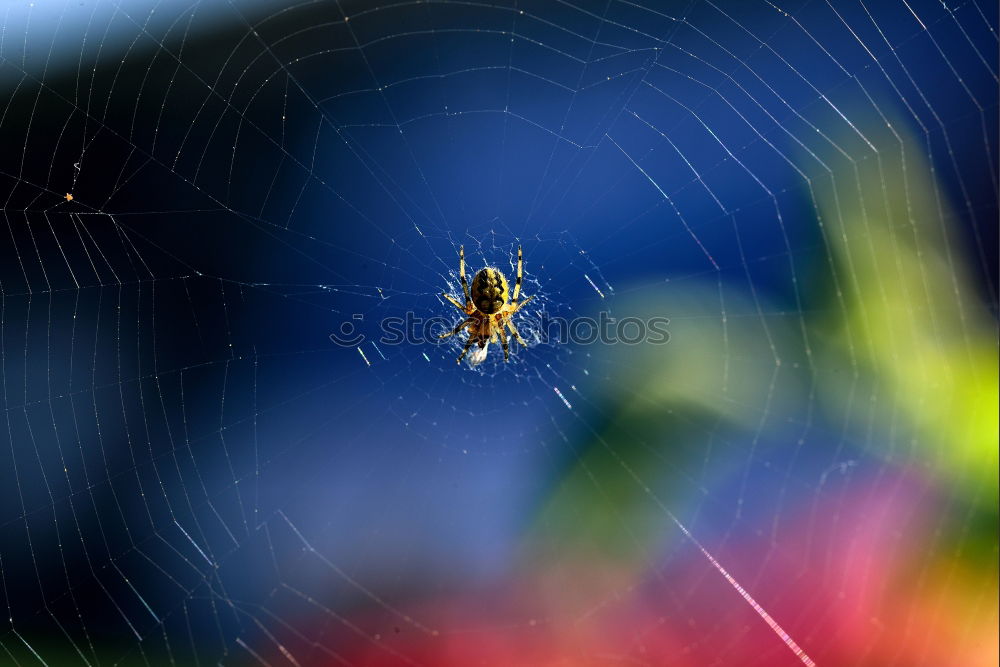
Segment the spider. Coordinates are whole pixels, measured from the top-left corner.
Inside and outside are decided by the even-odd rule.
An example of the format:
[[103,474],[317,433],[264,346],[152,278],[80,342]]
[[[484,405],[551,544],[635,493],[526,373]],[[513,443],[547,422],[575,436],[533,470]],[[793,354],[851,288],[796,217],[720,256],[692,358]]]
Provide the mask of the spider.
[[483,349],[488,342],[495,342],[499,336],[504,354],[504,362],[509,361],[508,339],[505,327],[509,329],[517,342],[526,346],[517,329],[511,320],[512,315],[533,299],[534,295],[519,302],[522,279],[523,262],[522,249],[518,248],[517,276],[512,299],[508,304],[508,282],[499,269],[489,267],[481,269],[472,280],[471,295],[465,271],[464,246],[460,246],[460,269],[459,274],[465,301],[463,306],[457,299],[446,293],[442,295],[466,315],[466,319],[460,323],[449,333],[441,334],[438,338],[446,338],[457,334],[465,328],[469,327],[469,336],[457,363],[461,362],[475,342]]

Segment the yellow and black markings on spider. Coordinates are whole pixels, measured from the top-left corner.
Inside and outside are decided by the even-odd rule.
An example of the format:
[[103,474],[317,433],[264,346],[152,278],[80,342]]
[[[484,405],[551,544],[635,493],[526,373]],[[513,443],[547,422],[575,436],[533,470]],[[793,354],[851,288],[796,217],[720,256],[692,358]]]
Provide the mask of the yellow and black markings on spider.
[[496,343],[498,336],[504,353],[504,360],[509,361],[508,339],[506,329],[509,329],[515,340],[522,345],[526,346],[511,318],[516,312],[533,299],[534,295],[519,302],[523,273],[523,262],[522,249],[518,248],[517,274],[512,299],[508,303],[508,281],[500,270],[492,267],[483,268],[474,276],[470,290],[465,271],[464,247],[460,247],[460,267],[459,274],[464,296],[464,305],[446,292],[443,296],[466,315],[466,319],[460,323],[449,333],[441,334],[440,338],[451,337],[468,327],[469,336],[457,363],[461,362],[474,343],[483,349],[489,341]]

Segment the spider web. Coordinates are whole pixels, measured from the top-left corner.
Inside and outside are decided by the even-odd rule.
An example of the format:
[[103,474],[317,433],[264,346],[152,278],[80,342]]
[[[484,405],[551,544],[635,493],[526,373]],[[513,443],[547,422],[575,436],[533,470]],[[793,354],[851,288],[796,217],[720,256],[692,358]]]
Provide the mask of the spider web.
[[[587,664],[968,664],[996,634],[996,427],[997,11],[990,3],[892,2],[394,2],[140,2],[6,3],[0,33],[3,239],[0,243],[0,361],[5,425],[0,430],[0,575],[8,618],[0,633],[3,660],[16,664],[554,664],[571,658]],[[462,317],[441,295],[459,295],[458,248],[464,246],[469,272],[495,265],[511,277],[523,246],[528,306],[514,318],[529,345],[512,344],[509,364],[493,344],[481,365],[455,365],[464,337],[434,338]],[[546,337],[544,319],[598,318],[669,317],[670,344],[585,344]],[[380,339],[385,321],[441,320],[430,340],[393,345]],[[342,347],[329,338],[347,325],[364,340]]]

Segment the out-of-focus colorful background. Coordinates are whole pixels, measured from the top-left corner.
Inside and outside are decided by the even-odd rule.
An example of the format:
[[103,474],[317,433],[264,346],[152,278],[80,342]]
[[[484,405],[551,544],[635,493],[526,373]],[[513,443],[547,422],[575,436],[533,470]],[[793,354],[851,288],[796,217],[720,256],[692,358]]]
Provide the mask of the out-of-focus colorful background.
[[[0,10],[0,386],[0,665],[997,665],[998,649],[997,5],[986,2],[513,0],[5,2]],[[464,246],[471,272],[490,264],[510,274],[521,245],[531,306],[517,316],[529,345],[504,364],[495,345],[482,365],[455,364],[462,340],[379,341],[386,318],[459,321],[442,293],[458,294],[458,248]],[[668,344],[558,342],[541,336],[541,319],[601,316],[670,319]],[[342,347],[330,335],[364,337]]]

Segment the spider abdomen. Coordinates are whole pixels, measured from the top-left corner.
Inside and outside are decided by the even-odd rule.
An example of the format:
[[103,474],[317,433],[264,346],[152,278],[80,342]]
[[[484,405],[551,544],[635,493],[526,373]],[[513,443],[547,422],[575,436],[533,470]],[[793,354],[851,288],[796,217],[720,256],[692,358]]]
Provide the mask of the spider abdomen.
[[480,312],[487,314],[493,314],[499,312],[508,299],[508,283],[502,272],[497,269],[488,267],[481,270],[474,277],[471,287],[471,296],[473,303]]

